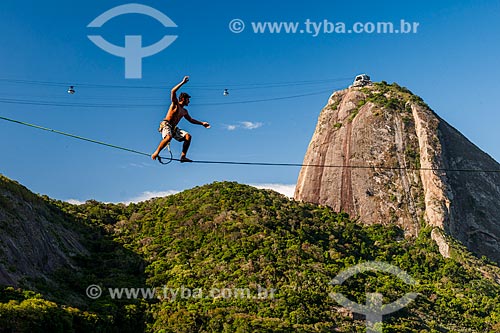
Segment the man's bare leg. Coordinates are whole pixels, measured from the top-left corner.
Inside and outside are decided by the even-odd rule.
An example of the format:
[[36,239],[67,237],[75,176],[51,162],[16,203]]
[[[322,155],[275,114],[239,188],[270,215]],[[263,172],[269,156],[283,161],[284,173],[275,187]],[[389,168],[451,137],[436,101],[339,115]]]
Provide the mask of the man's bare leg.
[[181,155],[180,161],[181,163],[186,162],[192,162],[192,160],[188,159],[186,156],[188,150],[191,142],[191,135],[189,134],[187,134],[184,138],[182,154]]
[[152,159],[155,160],[163,149],[166,147],[172,138],[170,135],[167,135],[159,144],[156,150],[151,156]]

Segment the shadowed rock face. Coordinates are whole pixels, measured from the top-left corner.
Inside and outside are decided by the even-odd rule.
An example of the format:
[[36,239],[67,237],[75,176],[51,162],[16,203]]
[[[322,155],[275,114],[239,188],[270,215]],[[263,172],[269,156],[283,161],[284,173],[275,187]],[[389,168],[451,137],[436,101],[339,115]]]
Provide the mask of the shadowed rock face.
[[54,211],[49,204],[20,185],[0,175],[0,235],[0,285],[29,286],[38,279],[50,280],[50,274],[62,267],[74,268],[73,257],[79,255],[84,255],[89,252],[81,245],[81,236],[64,224],[64,217],[58,212]]
[[295,199],[329,206],[337,210],[346,212],[364,223],[397,224],[409,235],[417,235],[423,222],[435,228],[431,235],[438,244],[443,255],[449,256],[449,249],[441,231],[456,238],[478,255],[484,255],[500,263],[500,173],[458,171],[463,170],[500,170],[500,165],[438,116],[418,97],[396,84],[390,85],[377,83],[372,86],[337,91],[330,98],[326,107],[321,111],[316,128],[304,159],[305,166],[301,169],[296,188]]
[[[484,255],[500,263],[500,173],[496,172],[448,172],[447,179],[453,200],[450,208],[450,223],[446,231],[459,240],[472,251],[480,255]],[[483,152],[455,129],[443,121],[439,124],[439,131],[443,149],[442,157],[445,168],[458,169],[500,170],[500,165],[488,155]]]

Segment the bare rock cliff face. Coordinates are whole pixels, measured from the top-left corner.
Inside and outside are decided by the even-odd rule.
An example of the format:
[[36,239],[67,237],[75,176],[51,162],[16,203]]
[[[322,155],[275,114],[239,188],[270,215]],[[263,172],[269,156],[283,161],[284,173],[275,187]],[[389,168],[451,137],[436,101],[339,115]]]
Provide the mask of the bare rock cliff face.
[[[397,224],[409,235],[417,235],[424,224],[435,228],[431,234],[445,257],[450,255],[445,235],[449,235],[459,240],[473,252],[480,256],[484,255],[500,263],[500,173],[484,172],[490,170],[500,170],[500,165],[438,116],[417,96],[396,84],[377,83],[363,88],[351,88],[333,93],[320,115],[317,126],[304,159],[304,166],[300,172],[296,188],[295,199],[329,206],[339,211],[344,211],[368,224]],[[471,172],[467,170],[483,170],[483,172]]]
[[30,286],[40,279],[47,281],[51,279],[50,275],[61,267],[74,268],[73,257],[89,253],[81,243],[81,237],[64,222],[64,217],[41,198],[20,185],[0,175],[0,285],[25,286]]

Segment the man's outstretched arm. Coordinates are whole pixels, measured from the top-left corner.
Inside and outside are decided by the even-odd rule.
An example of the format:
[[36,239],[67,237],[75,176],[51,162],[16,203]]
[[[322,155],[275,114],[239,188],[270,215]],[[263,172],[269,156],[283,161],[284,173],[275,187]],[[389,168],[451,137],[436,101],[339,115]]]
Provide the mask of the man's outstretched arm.
[[185,76],[181,82],[174,87],[172,88],[171,93],[171,101],[174,103],[178,103],[178,99],[177,98],[176,93],[183,85],[189,81],[189,76]]
[[197,121],[199,120],[194,119],[188,114],[187,114],[183,117],[191,123],[193,124],[200,125],[204,126],[206,128],[210,128],[210,124],[207,122]]

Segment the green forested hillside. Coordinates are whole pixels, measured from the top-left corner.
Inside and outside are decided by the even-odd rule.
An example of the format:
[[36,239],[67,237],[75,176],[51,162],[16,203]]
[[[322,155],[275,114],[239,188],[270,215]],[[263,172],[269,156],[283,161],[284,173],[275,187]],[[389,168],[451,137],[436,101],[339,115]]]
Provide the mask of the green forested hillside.
[[[401,230],[395,227],[363,226],[328,208],[295,202],[277,193],[234,183],[223,182],[196,188],[175,195],[126,206],[90,201],[80,207],[44,198],[45,203],[59,210],[84,236],[89,255],[77,257],[78,269],[60,269],[53,278],[65,293],[46,295],[41,283],[38,296],[31,292],[7,288],[0,295],[0,331],[44,332],[46,325],[52,325],[50,331],[107,332],[258,332],[365,332],[364,317],[350,314],[328,295],[332,292],[341,292],[357,303],[364,304],[367,292],[378,292],[384,294],[384,303],[392,302],[408,292],[417,292],[421,295],[406,308],[383,318],[385,332],[500,332],[500,285],[495,280],[499,269],[484,260],[474,259],[456,243],[453,259],[443,259],[430,237],[430,231],[425,225],[418,239],[405,239]],[[383,273],[360,273],[339,286],[334,286],[329,282],[342,270],[366,261],[383,261],[399,267],[419,282],[411,287],[391,275]],[[157,297],[140,300],[112,300],[107,288],[144,287],[157,288]],[[86,287],[93,284],[99,285],[104,292],[96,301],[85,297]]]

